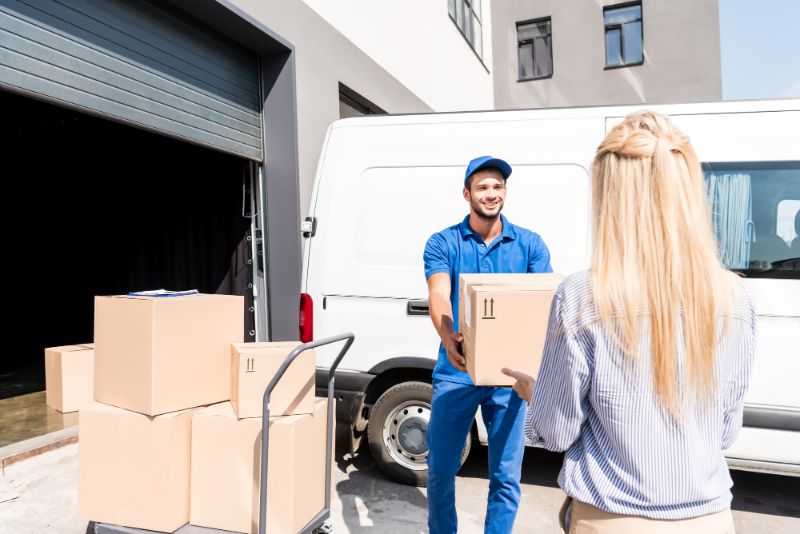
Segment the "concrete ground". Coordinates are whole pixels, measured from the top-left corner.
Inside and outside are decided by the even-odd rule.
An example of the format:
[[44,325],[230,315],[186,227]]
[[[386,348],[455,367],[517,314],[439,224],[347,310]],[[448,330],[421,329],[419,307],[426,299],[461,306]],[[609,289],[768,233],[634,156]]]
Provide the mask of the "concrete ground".
[[[88,522],[77,519],[77,456],[79,443],[75,443],[13,464],[4,468],[0,485],[0,534],[84,534]],[[427,532],[426,523],[427,506],[425,489],[405,486],[388,481],[373,463],[367,450],[355,458],[338,458],[333,473],[335,488],[332,504],[332,520],[334,533],[370,533],[403,534]],[[800,533],[800,478],[740,472],[734,472],[734,515],[738,534]],[[563,497],[555,482],[561,459],[560,455],[528,449],[523,470],[523,495],[515,532],[557,533],[556,515]],[[481,533],[488,487],[486,476],[486,448],[475,446],[457,481],[457,505],[459,512],[459,533]]]

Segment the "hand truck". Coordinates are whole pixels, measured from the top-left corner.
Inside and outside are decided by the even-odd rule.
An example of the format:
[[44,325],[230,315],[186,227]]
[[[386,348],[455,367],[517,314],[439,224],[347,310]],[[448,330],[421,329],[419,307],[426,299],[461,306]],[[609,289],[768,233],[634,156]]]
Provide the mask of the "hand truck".
[[[267,387],[263,396],[262,435],[259,508],[259,534],[267,534],[267,489],[269,434],[269,400],[272,392],[294,359],[306,350],[341,341],[345,343],[328,371],[326,451],[325,496],[324,507],[307,525],[303,527],[299,534],[328,533],[332,531],[329,522],[330,514],[332,454],[334,433],[333,420],[335,406],[334,392],[335,371],[356,337],[351,333],[346,333],[299,345],[292,350],[283,362]],[[87,528],[86,534],[169,534],[155,531],[97,522],[90,522]],[[226,534],[231,532],[187,524],[178,529],[172,534]]]

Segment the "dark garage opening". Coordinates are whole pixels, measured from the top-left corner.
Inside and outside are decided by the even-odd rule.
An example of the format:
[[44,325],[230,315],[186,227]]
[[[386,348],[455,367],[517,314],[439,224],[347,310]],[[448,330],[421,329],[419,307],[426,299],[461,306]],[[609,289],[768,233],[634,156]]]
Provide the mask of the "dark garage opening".
[[[244,213],[243,184],[248,182],[251,163],[244,159],[0,90],[0,107],[3,111],[2,135],[5,208],[3,212],[5,289],[3,301],[8,328],[0,371],[0,399],[44,389],[43,348],[93,341],[93,296],[149,289],[195,289],[208,293],[245,294],[253,273],[248,265],[250,220]],[[246,333],[253,328],[252,313],[245,314]],[[252,306],[252,298],[246,297],[246,310]]]

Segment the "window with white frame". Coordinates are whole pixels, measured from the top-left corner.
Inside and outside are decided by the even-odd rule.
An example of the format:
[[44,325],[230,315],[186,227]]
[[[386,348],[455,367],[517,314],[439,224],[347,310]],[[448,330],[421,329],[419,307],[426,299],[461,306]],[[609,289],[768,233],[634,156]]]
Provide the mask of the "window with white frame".
[[482,33],[481,10],[481,0],[448,0],[448,11],[451,18],[467,41],[478,56],[482,59]]

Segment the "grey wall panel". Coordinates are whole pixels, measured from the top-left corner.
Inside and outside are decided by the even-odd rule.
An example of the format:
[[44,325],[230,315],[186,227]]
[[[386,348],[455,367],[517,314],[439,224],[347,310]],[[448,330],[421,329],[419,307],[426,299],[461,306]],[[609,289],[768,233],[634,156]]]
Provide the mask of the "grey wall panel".
[[[606,68],[603,7],[628,3],[624,0],[578,0],[567,2],[560,0],[503,0],[491,2],[492,50],[495,108],[504,109],[639,104],[704,102],[721,101],[722,95],[719,15],[719,0],[642,0],[644,63],[620,68]],[[553,72],[551,77],[537,80],[518,81],[518,51],[516,23],[546,17],[551,19]]]
[[264,58],[262,65],[265,85],[264,126],[266,141],[266,197],[263,202],[266,209],[267,251],[268,268],[267,277],[270,304],[269,325],[271,340],[292,340],[298,337],[298,314],[301,285],[300,281],[301,251],[299,236],[299,222],[300,218],[298,188],[297,128],[294,54],[288,53]]
[[172,13],[147,2],[127,0],[71,0],[67,2],[48,0],[0,0],[0,86],[78,108],[260,161],[263,153],[261,106],[257,55],[185,16],[178,18]]

